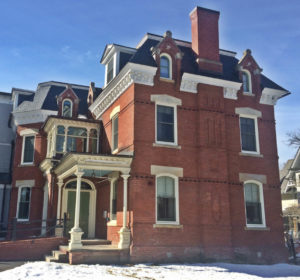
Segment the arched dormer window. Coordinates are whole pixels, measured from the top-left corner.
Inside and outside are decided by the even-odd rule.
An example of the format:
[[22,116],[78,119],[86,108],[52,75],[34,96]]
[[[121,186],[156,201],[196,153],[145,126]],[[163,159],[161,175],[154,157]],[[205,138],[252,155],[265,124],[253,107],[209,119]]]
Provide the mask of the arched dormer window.
[[252,92],[251,83],[251,75],[249,71],[245,70],[243,70],[242,73],[243,90],[244,93],[250,93]]
[[63,101],[62,108],[62,116],[65,117],[70,117],[68,118],[72,117],[73,104],[71,100],[70,99],[66,99]]
[[168,79],[172,79],[172,61],[171,57],[167,54],[166,55],[165,53],[160,56],[160,77]]

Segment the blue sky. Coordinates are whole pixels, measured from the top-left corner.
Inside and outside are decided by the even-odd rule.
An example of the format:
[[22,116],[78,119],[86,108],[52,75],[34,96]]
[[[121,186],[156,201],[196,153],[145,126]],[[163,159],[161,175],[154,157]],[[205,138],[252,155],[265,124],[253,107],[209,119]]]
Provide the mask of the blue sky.
[[220,34],[220,48],[236,51],[239,59],[245,49],[250,48],[254,57],[267,76],[293,93],[293,94],[279,101],[276,107],[277,133],[280,164],[295,155],[295,149],[286,145],[286,132],[300,128],[300,57],[299,53],[300,39],[300,0],[294,0],[254,0],[250,1],[230,0],[204,0],[200,1],[186,0],[154,0],[150,1],[132,0],[121,1],[79,0],[53,0],[49,1],[31,0],[22,0],[0,1],[0,91],[6,91],[10,92],[12,87],[35,89],[39,82],[54,80],[87,85],[90,81],[94,81],[99,88],[103,85],[104,67],[98,63],[106,43],[117,43],[134,47],[140,40],[146,32],[162,34],[167,30],[173,31],[173,37],[189,41],[191,40],[191,31],[189,13],[196,5],[221,11],[219,24]]

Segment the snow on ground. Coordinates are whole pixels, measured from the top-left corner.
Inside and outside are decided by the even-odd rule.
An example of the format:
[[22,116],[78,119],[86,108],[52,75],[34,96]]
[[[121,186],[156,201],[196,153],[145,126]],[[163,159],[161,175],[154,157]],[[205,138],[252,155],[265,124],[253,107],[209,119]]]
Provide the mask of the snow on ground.
[[92,280],[96,279],[101,280],[137,279],[146,280],[154,280],[158,279],[169,280],[175,280],[179,279],[190,280],[196,280],[200,279],[209,280],[214,280],[218,279],[225,280],[252,280],[268,278],[275,279],[296,279],[300,280],[300,266],[284,264],[268,265],[247,265],[223,263],[205,264],[180,264],[158,265],[144,264],[125,266],[103,265],[74,265],[39,262],[31,262],[10,270],[5,271],[0,273],[0,279],[11,280],[25,279],[26,280],[53,280],[57,279],[64,280]]

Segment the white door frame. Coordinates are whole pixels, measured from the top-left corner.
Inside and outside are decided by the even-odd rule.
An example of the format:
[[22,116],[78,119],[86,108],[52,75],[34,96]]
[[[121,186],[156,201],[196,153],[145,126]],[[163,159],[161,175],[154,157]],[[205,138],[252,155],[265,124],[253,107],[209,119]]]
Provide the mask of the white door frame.
[[[82,178],[81,181],[85,182],[90,185],[92,189],[90,190],[83,190],[81,189],[82,192],[90,192],[89,211],[88,232],[88,238],[94,238],[95,236],[95,231],[96,211],[96,190],[95,186],[93,182],[87,179]],[[62,213],[66,213],[67,212],[68,194],[69,191],[76,191],[76,189],[74,190],[70,189],[66,189],[66,187],[70,182],[75,181],[75,183],[78,179],[74,178],[69,180],[64,184],[63,190],[62,209]]]

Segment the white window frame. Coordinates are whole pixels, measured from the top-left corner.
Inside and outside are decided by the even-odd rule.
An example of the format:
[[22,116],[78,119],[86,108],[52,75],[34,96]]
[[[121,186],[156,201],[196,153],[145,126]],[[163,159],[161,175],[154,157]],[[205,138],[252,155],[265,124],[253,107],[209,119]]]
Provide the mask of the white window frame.
[[169,63],[169,77],[163,77],[161,76],[161,72],[158,74],[160,74],[160,78],[163,79],[172,80],[172,59],[170,55],[166,53],[162,53],[160,56],[160,59],[164,56],[168,59]]
[[[182,100],[168,95],[151,95],[151,101],[155,102],[155,144],[167,146],[178,146],[178,123],[177,118],[178,120],[177,113],[177,106],[182,105]],[[158,105],[170,107],[173,107],[174,111],[174,142],[170,142],[160,141],[157,140],[157,107]]]
[[[21,165],[32,165],[34,164],[35,148],[36,133],[30,133],[32,134],[27,134],[23,135],[22,146],[22,152],[21,161]],[[24,158],[25,144],[25,138],[28,137],[32,137],[32,136],[34,137],[33,150],[33,161],[31,162],[24,162]]]
[[[248,83],[249,91],[245,92],[244,89],[244,85],[242,84],[243,93],[250,95],[252,95],[252,87],[251,74],[248,70],[244,69],[242,70],[242,74],[245,73],[247,75],[248,79]],[[243,79],[242,77],[242,81],[243,83]]]
[[69,101],[71,105],[71,114],[70,118],[74,117],[73,116],[73,101],[71,99],[67,98],[65,98],[64,100],[63,98],[62,107],[62,112],[61,112],[63,117],[65,117],[63,113],[64,107],[64,103],[67,101]]
[[[265,208],[264,201],[263,189],[263,185],[261,182],[254,180],[248,180],[243,182],[243,188],[244,200],[245,218],[246,227],[249,228],[266,228]],[[262,224],[247,224],[247,214],[246,209],[245,190],[245,186],[247,183],[256,184],[259,188],[259,193],[261,206]]]
[[[120,106],[115,106],[117,107],[114,107],[110,114],[111,126],[111,144],[112,152],[113,154],[118,152],[119,140],[119,134],[120,120],[119,116],[120,110]],[[115,118],[118,118],[118,144],[117,148],[113,150],[114,144],[114,122]]]
[[[155,182],[155,218],[156,224],[165,225],[178,225],[180,224],[179,217],[179,181],[178,177],[169,173],[163,173],[156,175]],[[169,177],[174,179],[175,197],[175,206],[176,220],[174,221],[161,221],[157,219],[157,179],[160,177],[165,177],[163,176]]]
[[[239,117],[240,136],[241,149],[242,153],[255,154],[260,154],[259,136],[258,127],[257,117],[252,115],[247,115],[241,114]],[[256,150],[257,151],[251,151],[243,150],[242,147],[242,135],[240,119],[242,118],[247,118],[252,119],[254,120],[255,132]]]
[[[29,221],[30,217],[31,203],[32,191],[32,187],[34,186],[26,185],[21,185],[19,186],[18,187],[18,193],[17,208],[16,215],[17,221],[22,222],[24,222]],[[29,188],[30,190],[29,206],[28,213],[28,218],[26,219],[20,219],[19,216],[19,205],[20,201],[21,193],[22,188]]]

